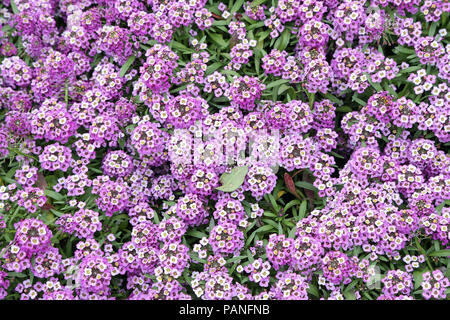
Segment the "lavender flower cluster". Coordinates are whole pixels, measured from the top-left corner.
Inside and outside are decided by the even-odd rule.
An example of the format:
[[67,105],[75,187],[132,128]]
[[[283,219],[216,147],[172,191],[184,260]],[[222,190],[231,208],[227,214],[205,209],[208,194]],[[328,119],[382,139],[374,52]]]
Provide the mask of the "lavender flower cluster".
[[447,299],[450,295],[450,157],[450,41],[449,32],[450,4],[444,0],[282,0],[274,1],[138,0],[6,0],[0,2],[0,299],[67,300],[187,300],[191,299],[248,300],[386,300]]

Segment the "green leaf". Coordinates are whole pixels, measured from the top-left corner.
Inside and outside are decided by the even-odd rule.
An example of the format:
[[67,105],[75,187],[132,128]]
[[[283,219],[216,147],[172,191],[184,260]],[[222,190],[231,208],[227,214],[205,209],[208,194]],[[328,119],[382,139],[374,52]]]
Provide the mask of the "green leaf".
[[275,81],[274,81],[270,83],[266,86],[266,89],[270,89],[289,82],[289,80],[284,79],[280,79]]
[[388,84],[384,84],[383,87],[387,91],[393,96],[397,98],[398,96],[397,92],[396,92],[392,86]]
[[247,247],[253,240],[256,235],[256,231],[254,232],[250,235],[246,241],[245,246]]
[[207,75],[211,74],[215,71],[222,66],[222,63],[218,62],[216,62],[207,67],[206,73]]
[[356,297],[354,292],[352,291],[344,291],[343,294],[345,298],[345,299],[350,300],[356,300]]
[[399,74],[400,73],[409,73],[414,72],[418,70],[422,69],[422,66],[413,66],[411,67],[410,67],[400,70]]
[[65,102],[67,107],[68,107],[68,103],[69,99],[68,94],[68,81],[66,78],[65,85]]
[[251,24],[251,25],[246,28],[248,32],[249,31],[250,31],[257,28],[263,27],[265,26],[264,21],[259,21],[261,22]]
[[289,238],[293,238],[295,237],[296,227],[293,227],[289,232],[288,236]]
[[237,256],[232,258],[228,260],[227,259],[227,263],[231,263],[239,261],[243,259],[244,258],[246,258],[246,256]]
[[276,201],[272,194],[268,194],[266,195],[270,202],[272,206],[275,211],[279,212],[280,209],[277,203],[276,202]]
[[315,99],[315,95],[314,93],[306,92],[305,92],[308,97],[309,105],[311,109],[313,108]]
[[317,191],[317,189],[313,184],[303,181],[299,181],[295,182],[295,185],[301,188],[308,189],[308,190]]
[[351,112],[354,110],[351,107],[347,106],[340,106],[336,108],[336,109],[337,112],[341,112],[346,113]]
[[90,167],[88,167],[89,169],[90,170],[97,173],[104,173],[102,171],[96,168]]
[[275,48],[281,51],[285,49],[288,46],[290,39],[291,34],[289,30],[285,29],[287,30],[284,30],[281,36],[281,37],[278,38],[275,44]]
[[286,204],[284,208],[284,212],[286,212],[292,207],[295,205],[301,204],[301,202],[297,199],[293,200],[290,201],[290,202]]
[[314,284],[309,284],[309,289],[308,287],[307,292],[311,294],[316,297],[320,297],[319,291],[317,287],[318,286],[312,285]]
[[6,33],[12,30],[12,28],[10,26],[6,25],[4,26],[3,26],[1,30],[5,33]]
[[259,49],[256,49],[255,58],[255,69],[258,74],[260,72],[260,68],[261,60],[262,56],[263,56]]
[[186,235],[193,236],[193,237],[200,238],[200,239],[204,237],[206,237],[208,236],[204,233],[194,230],[190,230],[190,231],[186,233]]
[[272,230],[270,229],[275,229],[275,227],[271,225],[265,225],[261,227],[256,230],[255,233],[257,233]]
[[241,8],[243,7],[244,0],[237,0],[234,4],[230,10],[230,13],[232,13],[236,12]]
[[220,178],[221,183],[222,181],[222,186],[221,186],[215,189],[226,192],[233,192],[243,184],[245,177],[246,176],[248,171],[248,167],[246,166],[240,166],[238,167],[234,167],[231,172],[232,173],[224,173]]
[[291,89],[292,87],[289,86],[285,84],[283,84],[279,87],[278,91],[278,95],[280,95],[287,90]]
[[328,93],[324,95],[324,97],[333,102],[339,105],[343,105],[343,101],[334,96],[334,95]]
[[414,284],[414,289],[415,289],[419,288],[421,283],[422,283],[423,279],[423,273],[427,271],[426,269],[421,269],[423,270],[418,270],[413,272]]
[[13,272],[8,272],[8,276],[11,277],[13,277],[24,278],[28,276],[23,273]]
[[264,211],[264,216],[271,217],[277,217],[277,215],[272,212],[268,211]]
[[227,75],[236,76],[240,76],[240,74],[233,70],[224,70],[220,72]]
[[228,43],[228,42],[224,40],[222,34],[214,33],[209,33],[210,38],[215,42],[221,47],[223,48],[227,47]]
[[441,250],[433,252],[430,254],[429,255],[429,256],[434,257],[450,257],[450,249],[445,249],[447,250]]
[[97,54],[94,57],[94,59],[92,63],[91,64],[91,68],[93,68],[98,65],[98,64],[103,56],[103,54],[101,53]]
[[295,228],[297,226],[290,220],[285,219],[281,221],[283,222],[283,224],[291,228]]
[[54,209],[50,209],[50,213],[51,212],[57,216],[60,217],[65,213],[63,213]]
[[18,14],[20,13],[16,5],[14,0],[11,0],[10,2],[12,10],[14,14]]
[[260,5],[266,2],[266,0],[255,0],[251,2],[250,7],[255,7]]
[[307,200],[303,200],[300,206],[299,213],[299,219],[301,219],[305,217],[307,206]]
[[442,211],[442,208],[447,205],[450,205],[450,200],[446,200],[444,201],[436,207],[436,211],[439,213],[443,212]]
[[330,154],[337,158],[344,159],[345,159],[345,157],[336,153],[337,152],[331,151]]
[[194,50],[190,48],[179,42],[172,40],[170,44],[171,44],[172,48],[174,48],[184,53],[191,53],[195,52]]
[[213,26],[223,26],[228,25],[230,21],[228,19],[226,20],[214,20],[212,27]]
[[6,177],[2,177],[2,179],[3,181],[11,184],[16,183],[16,181],[12,179],[5,176]]
[[428,33],[428,36],[434,36],[437,26],[437,23],[435,22],[433,22],[430,27],[430,29]]
[[44,189],[44,194],[49,197],[58,201],[65,199],[63,198],[65,197],[60,194],[51,190],[46,189],[45,191]]
[[366,106],[367,103],[359,98],[358,99],[356,92],[352,97],[352,101],[354,101],[358,103],[358,104],[362,106]]
[[122,67],[119,74],[120,77],[124,77],[126,73],[130,67],[133,63],[136,58],[134,55],[133,55],[128,58],[128,59]]
[[73,250],[72,245],[73,242],[75,238],[73,235],[67,242],[65,250],[66,257],[70,257],[70,254],[71,256]]
[[406,48],[402,46],[398,46],[393,50],[400,52],[400,53],[409,54],[415,53],[415,50],[411,48]]

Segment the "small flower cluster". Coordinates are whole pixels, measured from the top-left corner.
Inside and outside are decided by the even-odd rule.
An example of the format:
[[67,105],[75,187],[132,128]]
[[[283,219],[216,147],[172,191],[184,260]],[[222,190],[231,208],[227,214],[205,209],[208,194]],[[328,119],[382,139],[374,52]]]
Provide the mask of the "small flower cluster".
[[71,164],[72,158],[72,154],[71,149],[62,145],[58,143],[54,143],[56,144],[47,145],[44,149],[39,158],[42,168],[51,171],[57,171],[55,170],[67,171]]

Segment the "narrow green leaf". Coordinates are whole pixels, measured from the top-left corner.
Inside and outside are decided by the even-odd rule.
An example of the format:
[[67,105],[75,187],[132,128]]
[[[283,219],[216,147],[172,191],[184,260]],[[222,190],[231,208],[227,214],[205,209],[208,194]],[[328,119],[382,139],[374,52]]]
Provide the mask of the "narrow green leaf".
[[337,113],[338,112],[341,112],[346,113],[351,112],[353,111],[351,107],[347,106],[340,106],[336,108]]
[[301,204],[301,201],[297,199],[293,200],[290,201],[290,202],[286,204],[284,208],[284,212],[286,212],[292,207],[295,205],[297,205]]
[[301,188],[307,189],[313,191],[317,191],[317,188],[313,185],[310,183],[303,181],[298,181],[294,183],[296,184],[295,185]]
[[434,257],[450,257],[450,249],[445,249],[447,250],[441,250],[430,253],[429,256]]
[[269,225],[271,225],[276,231],[278,227],[278,224],[274,221],[270,219],[262,219],[262,221]]
[[402,46],[398,46],[393,50],[400,52],[400,53],[409,54],[415,53],[415,50],[411,48],[407,48]]
[[247,30],[250,31],[257,28],[263,27],[265,26],[264,21],[259,21],[261,22],[251,24],[251,25],[247,27]]
[[268,211],[264,211],[264,214],[262,215],[269,217],[277,217],[277,215],[272,212]]
[[54,199],[58,201],[62,200],[65,198],[62,195],[54,191],[46,189],[45,191],[44,189],[44,194],[49,197]]
[[426,269],[421,269],[423,270],[418,270],[413,272],[414,284],[414,289],[415,289],[419,288],[421,283],[422,283],[423,277],[423,273],[427,271]]
[[284,234],[283,229],[281,223],[278,223],[278,233],[281,234],[279,235]]
[[124,77],[126,73],[130,67],[133,63],[136,58],[133,54],[132,56],[129,57],[129,58],[122,67],[119,74],[120,77]]
[[10,2],[12,10],[14,14],[18,14],[20,13],[16,5],[14,0],[11,0]]
[[339,105],[343,105],[343,101],[334,96],[334,95],[328,93],[324,95],[324,97],[333,102]]
[[278,95],[280,95],[287,90],[291,89],[291,87],[285,84],[282,84],[278,89]]
[[271,230],[274,229],[276,229],[271,225],[265,225],[263,226],[262,226],[255,231],[255,233],[258,233]]
[[280,209],[277,203],[276,202],[276,201],[272,194],[267,194],[266,196],[269,200],[273,208],[277,213]]
[[293,227],[289,232],[288,236],[289,238],[293,238],[295,237],[296,227]]
[[250,7],[255,7],[260,5],[266,2],[266,0],[255,0],[251,2]]
[[288,45],[290,40],[291,33],[288,29],[284,30],[280,38],[279,37],[277,41],[275,44],[275,48],[281,51],[285,49]]
[[28,276],[23,273],[13,272],[8,272],[8,276],[11,277],[13,277],[24,278]]
[[356,300],[356,297],[354,292],[352,291],[344,291],[343,293],[344,297],[348,300]]
[[434,36],[437,26],[437,23],[435,22],[433,22],[430,27],[428,34],[428,36]]
[[421,66],[413,66],[411,67],[410,67],[400,70],[400,73],[409,73],[414,72],[421,69],[423,67]]
[[207,75],[211,74],[215,71],[222,66],[222,63],[218,62],[216,62],[207,67],[206,74]]
[[241,8],[243,7],[244,0],[237,0],[234,4],[230,10],[230,13],[232,13],[236,12]]
[[191,230],[187,232],[186,235],[192,236],[197,238],[201,238],[200,239],[204,237],[206,237],[208,236],[204,233],[194,230]]
[[331,151],[330,154],[337,158],[344,159],[346,158],[344,157],[341,155],[340,155],[333,151]]
[[172,47],[178,50],[179,50],[184,53],[191,53],[195,52],[194,50],[190,48],[179,42],[172,40],[171,43]]
[[311,294],[316,297],[319,297],[320,296],[318,288],[313,284],[309,284],[309,289],[308,287],[307,292]]
[[257,231],[256,231],[254,232],[250,235],[250,236],[246,241],[246,242],[245,246],[247,247],[251,242],[252,244],[253,239],[255,238],[256,234]]
[[266,89],[270,89],[278,86],[289,82],[289,80],[284,79],[281,79],[274,81],[270,83],[266,86]]
[[63,213],[54,209],[50,209],[50,213],[51,212],[57,216],[60,217],[65,213]]
[[68,81],[66,78],[65,83],[65,101],[67,108],[68,106],[68,99],[69,101],[68,92]]
[[299,219],[303,219],[304,218],[306,214],[307,204],[307,200],[303,200],[300,206],[299,213]]
[[352,97],[352,101],[354,101],[358,103],[358,104],[362,106],[366,106],[367,103],[359,98],[358,99],[356,92]]

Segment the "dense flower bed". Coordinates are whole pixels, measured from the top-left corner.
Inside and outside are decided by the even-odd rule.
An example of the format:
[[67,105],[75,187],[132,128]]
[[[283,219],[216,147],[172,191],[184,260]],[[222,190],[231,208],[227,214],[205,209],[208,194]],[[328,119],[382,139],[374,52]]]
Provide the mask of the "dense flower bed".
[[442,0],[253,0],[208,1],[204,0],[2,0],[0,10],[0,299],[445,299],[450,294],[450,154],[450,90],[449,2]]

